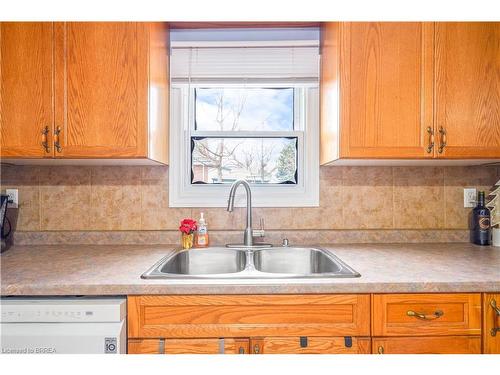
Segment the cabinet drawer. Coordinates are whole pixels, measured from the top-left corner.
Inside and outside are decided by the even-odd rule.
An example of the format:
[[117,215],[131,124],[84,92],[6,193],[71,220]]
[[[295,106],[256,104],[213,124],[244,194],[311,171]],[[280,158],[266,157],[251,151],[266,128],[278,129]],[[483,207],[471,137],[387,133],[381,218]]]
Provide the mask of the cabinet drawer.
[[384,294],[373,296],[373,305],[372,318],[373,336],[408,336],[459,335],[481,335],[481,294]]
[[350,342],[346,342],[346,337],[268,337],[259,339],[252,339],[250,347],[252,354],[256,354],[260,353],[265,354],[370,354],[371,350],[371,340],[369,337],[363,338],[349,337]]
[[128,334],[130,338],[167,337],[179,338],[277,336],[370,336],[370,295],[227,295],[191,296],[132,296],[128,298]]
[[130,339],[128,342],[128,353],[131,354],[247,354],[249,350],[249,339],[231,338],[217,339],[219,338],[201,339]]
[[372,353],[375,354],[481,354],[481,336],[450,336],[448,337],[406,337],[372,338]]

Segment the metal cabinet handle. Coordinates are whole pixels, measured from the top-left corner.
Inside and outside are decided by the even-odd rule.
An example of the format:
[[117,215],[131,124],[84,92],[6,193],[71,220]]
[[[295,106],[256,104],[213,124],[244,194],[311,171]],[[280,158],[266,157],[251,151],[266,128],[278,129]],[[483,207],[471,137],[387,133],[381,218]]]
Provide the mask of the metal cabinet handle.
[[240,347],[238,351],[239,354],[245,354],[245,350],[244,347]]
[[427,127],[427,132],[429,135],[429,144],[426,150],[428,152],[426,153],[431,153],[434,147],[434,132],[432,128],[431,127]]
[[408,310],[410,311],[407,311],[407,315],[413,317],[424,320],[434,320],[439,318],[444,315],[444,312],[440,310],[435,311],[432,315],[428,315],[421,313],[416,312],[412,310]]
[[46,153],[50,153],[50,148],[48,142],[49,126],[45,126],[41,133],[42,135],[42,140],[41,144],[44,149]]
[[[500,317],[500,308],[497,306],[495,298],[490,301],[490,306],[492,307],[495,313],[496,317]],[[491,336],[495,337],[498,331],[499,333],[500,331],[500,327],[497,327],[495,326],[490,330]],[[496,325],[496,321],[494,321],[494,325]]]
[[254,354],[259,354],[260,350],[259,344],[255,344],[254,347],[254,351],[253,349]]
[[379,346],[377,350],[378,354],[384,354],[384,350],[383,346]]
[[61,132],[61,128],[58,126],[55,131],[54,134],[54,147],[55,147],[57,152],[60,153],[62,152],[62,147],[60,144],[59,136]]
[[442,153],[447,144],[446,141],[446,130],[442,127],[439,128],[440,138],[440,143],[438,151],[440,153]]

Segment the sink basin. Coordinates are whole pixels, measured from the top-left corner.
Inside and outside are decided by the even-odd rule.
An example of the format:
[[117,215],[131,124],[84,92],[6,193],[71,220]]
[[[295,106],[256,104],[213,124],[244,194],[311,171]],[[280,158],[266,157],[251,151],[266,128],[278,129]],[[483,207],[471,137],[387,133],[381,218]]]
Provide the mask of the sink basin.
[[162,259],[145,273],[141,277],[148,279],[178,278],[183,279],[214,278],[230,279],[249,278],[273,279],[280,278],[326,278],[359,277],[359,274],[331,253],[319,248],[291,247],[260,249],[238,249],[218,247],[212,247],[204,249],[197,249],[183,250],[168,256]]
[[187,276],[196,277],[211,276],[215,275],[222,276],[240,272],[245,269],[246,261],[246,255],[245,251],[222,248],[193,249],[182,251],[163,259],[142,276],[145,278],[158,278]]
[[301,275],[309,275],[329,273],[340,273],[344,270],[341,265],[323,251],[318,249],[306,248],[282,248],[278,249],[256,251],[254,254],[254,260],[255,268],[261,272],[272,273],[294,274]]

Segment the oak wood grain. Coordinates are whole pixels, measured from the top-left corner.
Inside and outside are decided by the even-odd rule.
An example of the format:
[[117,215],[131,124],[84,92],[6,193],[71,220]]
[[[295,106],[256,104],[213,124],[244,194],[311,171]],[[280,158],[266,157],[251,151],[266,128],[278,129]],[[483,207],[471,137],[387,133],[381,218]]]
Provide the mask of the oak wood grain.
[[42,145],[42,131],[48,126],[49,147],[51,145],[50,138],[53,132],[54,116],[52,99],[53,95],[52,81],[53,24],[49,22],[0,22],[0,157],[5,158],[41,158],[52,157],[53,153],[52,146],[47,153]]
[[435,153],[426,150],[430,142],[427,127],[433,128],[433,33],[434,27],[433,23],[410,22],[357,22],[341,24],[341,90],[340,158],[432,158]]
[[[372,301],[372,336],[426,336],[449,335],[481,335],[481,294],[475,293],[473,294],[374,294]],[[430,320],[425,320],[412,316],[408,316],[407,312],[412,311],[424,314],[430,317],[438,310],[444,314],[438,318]]]
[[157,22],[148,24],[149,32],[149,67],[148,120],[148,144],[149,146],[148,157],[161,163],[168,164],[169,150],[169,139],[170,87],[169,83],[170,79],[169,66],[169,25],[165,23]]
[[438,157],[449,158],[477,158],[500,157],[500,22],[438,22],[436,26],[436,60],[435,79],[436,101],[435,120],[436,128],[443,127],[446,132],[446,146]]
[[352,347],[346,347],[344,337],[307,337],[307,347],[301,347],[300,342],[300,337],[265,337],[261,339],[262,354],[371,354],[371,339],[368,337],[352,337]]
[[375,354],[481,354],[481,336],[450,336],[448,337],[406,337],[372,338],[372,353]]
[[321,63],[320,86],[320,164],[323,165],[333,161],[339,158],[340,134],[339,135],[340,115],[339,111],[340,95],[340,23],[336,22],[329,22],[322,25],[321,34]]
[[[169,338],[164,340],[163,345],[160,345],[160,339],[132,339],[128,340],[128,353],[131,354],[248,354],[249,350],[249,339],[235,338],[224,338],[224,353],[220,353],[220,340],[217,338],[207,338],[181,339]],[[159,352],[161,347],[163,347],[163,352]]]
[[123,157],[134,158],[147,156],[148,105],[148,51],[149,39],[147,25],[143,23],[125,22],[69,22],[55,24],[55,51],[56,125],[62,128],[61,136],[62,153],[55,152],[55,157],[76,158],[102,158]]
[[369,312],[370,308],[370,295],[364,295],[238,295],[221,295],[217,296],[128,296],[128,327],[129,337],[239,337],[266,336],[359,336],[368,335],[370,330]]
[[496,304],[500,309],[500,293],[492,294],[494,293],[484,293],[483,296],[483,353],[488,354],[500,354],[500,331],[497,331],[495,336],[492,335],[492,328],[500,328],[500,317],[494,310],[490,304],[492,300],[496,300]]

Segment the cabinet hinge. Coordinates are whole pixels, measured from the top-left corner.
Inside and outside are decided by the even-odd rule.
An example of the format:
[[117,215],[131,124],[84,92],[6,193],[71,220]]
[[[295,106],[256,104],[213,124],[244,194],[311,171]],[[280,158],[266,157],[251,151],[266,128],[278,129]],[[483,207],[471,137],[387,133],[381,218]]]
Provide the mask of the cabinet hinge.
[[346,336],[345,338],[344,336],[345,347],[350,348],[352,347],[352,337],[350,336]]
[[300,339],[300,347],[302,348],[306,348],[308,345],[308,338],[303,336],[301,336]]

